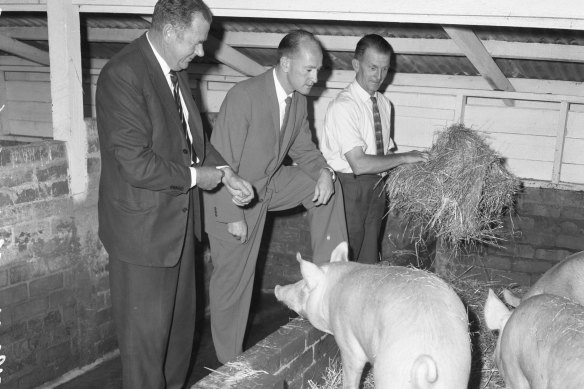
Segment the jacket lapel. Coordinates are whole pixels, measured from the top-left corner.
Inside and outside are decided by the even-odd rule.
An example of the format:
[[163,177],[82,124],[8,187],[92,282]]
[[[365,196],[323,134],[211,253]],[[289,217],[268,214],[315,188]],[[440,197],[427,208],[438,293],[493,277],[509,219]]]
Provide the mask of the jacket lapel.
[[[140,38],[139,44],[146,60],[146,63],[150,78],[155,88],[158,92],[160,99],[165,111],[174,112],[171,110],[177,111],[172,92],[170,89],[165,76],[161,70],[160,66],[149,43],[145,33]],[[173,119],[178,131],[181,129],[181,123],[178,114],[176,115],[170,115]]]
[[[187,146],[186,140],[182,134],[182,125],[174,99],[172,92],[151,47],[145,33],[139,39],[139,45],[145,57],[148,71],[151,81],[159,95],[163,107],[166,112],[172,112],[173,114],[169,115],[172,119],[175,129],[177,135],[183,139],[183,147]],[[185,101],[186,101],[189,114],[189,124],[193,141],[197,154],[201,160],[204,155],[204,143],[197,131],[192,130],[197,125],[193,123],[194,115],[198,115],[198,109],[195,113],[189,104],[193,100],[187,83],[182,79],[182,72],[178,72],[179,85]],[[193,132],[197,133],[197,136],[193,136]]]
[[203,162],[205,154],[205,148],[204,133],[200,113],[193,98],[188,80],[188,74],[185,70],[178,73],[179,84],[189,116],[189,128],[193,142],[193,146],[201,164]]

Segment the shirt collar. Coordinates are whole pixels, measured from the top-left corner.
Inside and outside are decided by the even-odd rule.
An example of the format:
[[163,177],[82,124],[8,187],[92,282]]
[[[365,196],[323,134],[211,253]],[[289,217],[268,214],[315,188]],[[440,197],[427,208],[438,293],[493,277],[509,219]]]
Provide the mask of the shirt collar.
[[169,73],[171,69],[170,67],[164,59],[157,51],[150,40],[147,31],[146,36],[148,41],[152,49],[157,60],[160,65],[165,76],[167,76]]
[[287,97],[292,97],[293,92],[288,95],[287,95],[284,89],[280,83],[276,75],[276,68],[274,68],[273,73],[273,77],[274,77],[276,92],[279,105],[280,104],[284,102]]
[[[364,102],[370,101],[370,100],[372,96],[368,92],[363,89],[356,79],[355,79],[351,85],[352,91]],[[377,90],[373,95],[373,97],[377,97]]]

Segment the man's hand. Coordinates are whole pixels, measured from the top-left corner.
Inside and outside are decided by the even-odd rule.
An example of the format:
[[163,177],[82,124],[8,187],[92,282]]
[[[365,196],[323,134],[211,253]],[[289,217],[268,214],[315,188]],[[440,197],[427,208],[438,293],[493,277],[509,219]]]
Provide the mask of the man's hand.
[[424,151],[413,150],[411,151],[406,153],[402,153],[408,156],[408,163],[428,162],[429,156],[428,152]]
[[331,173],[326,169],[322,169],[321,174],[316,184],[314,196],[312,200],[318,206],[323,204],[327,204],[329,200],[334,193],[334,184],[332,180]]
[[252,185],[248,182],[237,175],[233,171],[230,167],[220,169],[225,173],[222,181],[227,189],[233,197],[232,201],[239,206],[243,206],[249,204],[254,197],[254,191]]
[[241,243],[245,243],[247,239],[247,224],[244,219],[240,221],[228,223],[228,232],[241,242]]
[[220,184],[222,179],[224,175],[223,171],[215,168],[216,167],[195,167],[196,173],[196,185],[200,188],[204,190],[212,190]]

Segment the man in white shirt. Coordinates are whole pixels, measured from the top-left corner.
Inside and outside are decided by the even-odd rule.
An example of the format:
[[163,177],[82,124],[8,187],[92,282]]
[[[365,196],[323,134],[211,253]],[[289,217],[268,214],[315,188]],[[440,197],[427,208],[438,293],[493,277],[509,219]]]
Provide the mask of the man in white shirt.
[[355,80],[336,96],[329,106],[325,118],[324,129],[320,141],[320,148],[329,165],[337,172],[343,190],[349,240],[353,260],[364,263],[374,263],[378,261],[379,253],[379,235],[385,210],[385,195],[380,174],[399,165],[426,161],[428,157],[426,152],[414,151],[402,153],[393,153],[395,146],[390,136],[391,116],[391,103],[378,89],[386,77],[390,66],[391,48],[385,39],[378,35],[372,34],[363,37],[357,44],[352,64],[356,74]]

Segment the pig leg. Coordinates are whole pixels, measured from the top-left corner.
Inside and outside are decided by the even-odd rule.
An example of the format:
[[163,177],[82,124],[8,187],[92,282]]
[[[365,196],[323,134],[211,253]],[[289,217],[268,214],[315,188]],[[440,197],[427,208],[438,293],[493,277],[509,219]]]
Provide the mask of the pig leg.
[[341,350],[342,361],[343,367],[343,389],[358,389],[363,369],[366,362],[367,361],[364,355],[361,357],[357,356],[353,350],[348,352]]

